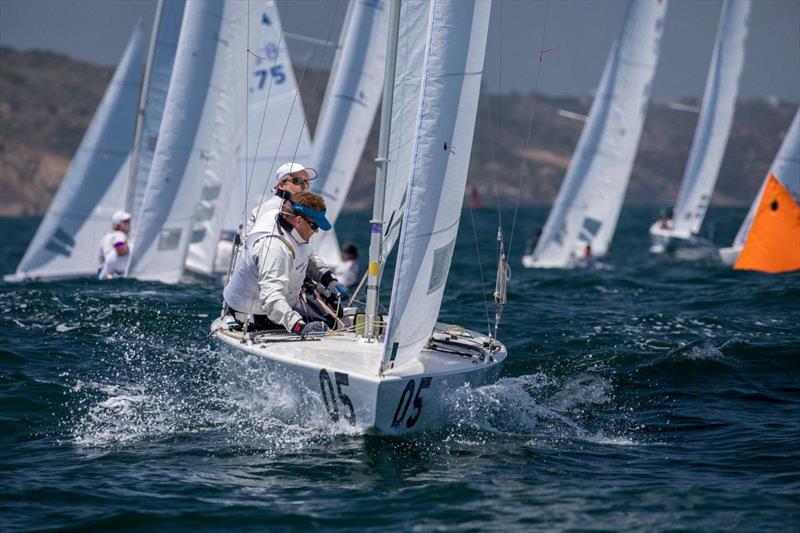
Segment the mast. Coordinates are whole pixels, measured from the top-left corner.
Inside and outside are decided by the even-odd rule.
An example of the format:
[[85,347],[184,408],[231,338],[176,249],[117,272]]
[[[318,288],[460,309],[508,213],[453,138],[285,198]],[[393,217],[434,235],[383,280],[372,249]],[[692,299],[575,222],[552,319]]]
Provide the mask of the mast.
[[148,89],[153,59],[154,59],[156,43],[160,24],[163,5],[163,0],[158,0],[149,45],[148,54],[141,86],[139,102],[137,113],[133,146],[131,152],[130,164],[125,199],[125,211],[131,213],[133,206],[134,184],[138,165],[138,157]]
[[379,280],[382,260],[382,250],[385,184],[387,175],[392,107],[399,27],[401,0],[390,0],[389,27],[384,84],[382,99],[381,128],[380,126],[378,157],[375,161],[377,166],[372,218],[370,222],[371,231],[367,288],[365,338],[373,341],[376,337],[376,321],[379,317]]

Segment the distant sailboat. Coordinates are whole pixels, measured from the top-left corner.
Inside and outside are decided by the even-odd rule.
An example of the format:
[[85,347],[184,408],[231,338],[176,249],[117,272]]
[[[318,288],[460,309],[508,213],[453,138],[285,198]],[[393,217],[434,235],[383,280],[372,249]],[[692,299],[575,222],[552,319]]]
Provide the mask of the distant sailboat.
[[185,5],[185,0],[159,0],[157,6],[150,43],[148,61],[145,68],[144,77],[137,120],[136,136],[134,142],[130,167],[130,180],[126,196],[125,210],[133,215],[132,234],[136,232],[136,222],[140,218],[143,199],[157,142],[172,71]]
[[638,0],[629,3],[619,39],[613,46],[588,117],[565,178],[533,253],[522,257],[523,265],[530,268],[569,268],[589,265],[594,257],[605,255],[613,237],[632,168],[646,114],[652,81],[658,60],[664,17],[667,5],[666,0]]
[[[240,147],[236,167],[227,172],[226,184],[230,190],[221,223],[221,230],[235,234],[254,208],[272,195],[271,191],[275,184],[275,171],[286,161],[297,161],[308,164],[312,151],[312,143],[303,106],[276,3],[272,0],[252,4],[251,10],[248,63],[247,67],[248,115],[246,136]],[[232,243],[229,250],[215,259],[214,272],[225,273],[229,266]]]
[[[491,4],[485,0],[410,0],[391,3],[390,26],[373,219],[370,225],[371,245],[366,314],[349,309],[345,315],[348,327],[313,342],[284,332],[242,332],[228,327],[229,317],[220,318],[212,326],[212,335],[234,356],[250,355],[283,378],[286,388],[315,402],[331,420],[367,431],[400,434],[438,427],[448,420],[447,392],[468,383],[476,384],[493,379],[506,355],[505,347],[494,339],[461,328],[436,323],[454,249],[472,144]],[[388,318],[380,316],[378,301],[380,272],[395,234],[383,230],[391,228],[399,232],[400,240]],[[406,192],[401,194],[384,184],[392,183]],[[401,203],[405,216],[394,218]],[[393,149],[408,159],[392,158]],[[402,146],[394,144],[395,133],[399,133]],[[405,220],[404,224],[389,225],[389,220]]]
[[727,265],[734,265],[734,269],[745,269],[778,272],[798,269],[797,255],[800,250],[800,235],[797,228],[799,223],[797,204],[800,199],[800,108],[798,110],[775,158],[731,247],[719,249],[721,261]]
[[719,25],[709,70],[702,107],[673,217],[662,219],[653,224],[649,231],[652,239],[651,253],[674,252],[687,258],[714,252],[710,242],[698,236],[711,198],[725,151],[734,115],[739,79],[743,68],[751,0],[724,0],[722,7]]
[[180,280],[187,263],[203,273],[211,274],[223,212],[229,192],[226,181],[235,166],[243,134],[242,85],[244,80],[248,3],[234,1],[196,0],[186,5],[171,79],[155,153],[142,204],[142,212],[135,235],[127,276],[176,284]]
[[[385,0],[354,0],[351,5],[348,21],[342,31],[343,41],[335,62],[320,114],[310,165],[319,172],[319,177],[311,183],[311,190],[325,198],[329,222],[335,225],[344,204],[369,135],[380,100],[384,75],[389,2]],[[337,265],[342,259],[335,231],[331,230],[315,238],[315,246],[318,254],[328,265]]]
[[85,134],[65,176],[15,274],[3,277],[7,281],[20,281],[28,279],[52,280],[77,277],[96,276],[98,268],[98,249],[101,237],[111,230],[111,217],[114,212],[125,207],[126,187],[128,182],[130,157],[137,116],[137,108],[142,82],[142,69],[147,48],[140,23],[134,31],[96,112]]

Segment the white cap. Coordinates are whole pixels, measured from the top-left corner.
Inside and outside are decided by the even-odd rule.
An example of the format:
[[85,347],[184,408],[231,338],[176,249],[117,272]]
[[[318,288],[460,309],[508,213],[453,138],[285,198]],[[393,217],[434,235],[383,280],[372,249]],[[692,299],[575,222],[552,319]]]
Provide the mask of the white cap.
[[127,243],[128,239],[127,234],[121,231],[114,231],[112,238],[112,244],[115,246],[121,244]]
[[281,181],[281,179],[290,174],[301,172],[305,172],[309,181],[316,179],[318,175],[317,171],[311,168],[308,168],[301,164],[289,162],[290,163],[285,163],[278,168],[276,172],[276,181]]
[[119,224],[123,222],[131,220],[131,214],[123,210],[121,210],[114,213],[112,217],[112,227],[116,227]]

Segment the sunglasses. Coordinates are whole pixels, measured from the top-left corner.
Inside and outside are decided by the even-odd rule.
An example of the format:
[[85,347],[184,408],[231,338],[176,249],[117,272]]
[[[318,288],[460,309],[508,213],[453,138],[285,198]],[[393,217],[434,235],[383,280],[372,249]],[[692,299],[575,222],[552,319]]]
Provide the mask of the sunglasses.
[[291,178],[286,178],[282,181],[286,182],[290,182],[296,185],[301,186],[299,185],[304,185],[308,186],[309,182],[310,181],[305,178],[295,177],[289,177]]
[[307,223],[311,228],[311,229],[315,231],[318,230],[318,225],[313,221],[305,217],[302,217]]

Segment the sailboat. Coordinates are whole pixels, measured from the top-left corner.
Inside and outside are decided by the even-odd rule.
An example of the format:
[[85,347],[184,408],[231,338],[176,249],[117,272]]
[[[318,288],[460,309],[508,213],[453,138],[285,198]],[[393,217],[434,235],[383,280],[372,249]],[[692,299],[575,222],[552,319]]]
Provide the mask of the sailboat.
[[[346,329],[334,331],[316,341],[284,333],[238,331],[230,326],[231,316],[223,316],[212,324],[212,336],[235,357],[251,356],[285,380],[286,390],[312,400],[329,420],[360,430],[392,434],[403,434],[441,426],[448,419],[447,392],[468,383],[477,384],[494,379],[508,352],[494,337],[436,322],[453,252],[459,222],[475,122],[491,3],[483,0],[412,0],[390,3],[389,29],[373,219],[370,223],[370,261],[366,311],[345,310]],[[379,312],[379,284],[385,259],[400,234],[388,317]],[[404,223],[390,225],[402,203]],[[397,187],[406,191],[397,196]]]
[[[141,215],[135,235],[127,275],[138,279],[176,283],[182,278],[187,261],[193,260],[198,269],[211,273],[223,211],[229,191],[226,181],[235,165],[244,131],[244,114],[245,55],[249,5],[244,2],[197,0],[186,4],[156,148],[142,203]],[[266,75],[278,78],[278,72]]]
[[778,152],[731,246],[719,250],[720,258],[725,265],[733,265],[735,269],[759,270],[769,272],[779,272],[800,269],[800,210],[797,205],[800,200],[800,109],[798,109]]
[[619,39],[612,47],[598,90],[565,178],[533,253],[523,256],[522,263],[527,268],[570,268],[592,266],[595,258],[605,254],[613,237],[632,168],[646,114],[652,81],[658,60],[664,17],[667,5],[666,0],[640,0],[629,2]]
[[4,277],[8,282],[28,279],[53,280],[96,275],[98,268],[97,255],[100,238],[110,230],[111,215],[117,210],[132,212],[137,220],[159,127],[185,2],[181,0],[166,2],[159,0],[148,47],[140,25],[136,28],[67,173],[15,274]]
[[[380,0],[358,0],[351,3],[346,24],[342,31],[343,41],[337,55],[319,117],[310,166],[318,171],[319,177],[311,183],[311,191],[325,197],[328,220],[335,225],[353,181],[357,167],[367,141],[380,99],[383,84],[388,23],[388,3]],[[339,246],[335,231],[331,230],[315,238],[315,247],[319,256],[329,265],[333,266],[342,262]]]
[[98,269],[98,248],[101,237],[110,230],[111,215],[124,207],[132,144],[136,123],[146,44],[141,24],[137,24],[96,112],[50,205],[15,273],[4,277],[5,281],[50,280],[96,276]]
[[698,235],[704,219],[718,175],[733,120],[740,76],[743,68],[750,7],[750,0],[724,0],[722,7],[720,21],[708,74],[701,112],[699,117],[691,150],[672,219],[663,218],[652,225],[650,229],[652,244],[650,251],[654,253],[670,252],[687,259],[703,257],[716,252],[710,242]]

